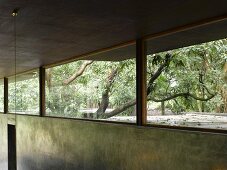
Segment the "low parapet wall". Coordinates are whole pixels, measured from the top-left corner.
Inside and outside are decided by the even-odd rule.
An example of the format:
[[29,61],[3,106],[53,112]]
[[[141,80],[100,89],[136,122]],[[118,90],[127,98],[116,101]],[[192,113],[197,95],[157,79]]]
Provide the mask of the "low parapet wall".
[[[17,151],[17,164],[18,170],[34,170],[67,169],[106,170],[110,169],[119,170],[123,169],[128,170],[137,170],[141,169],[146,170],[154,169],[167,170],[192,170],[227,169],[227,136],[223,134],[215,134],[164,129],[126,125],[105,123],[93,122],[65,119],[30,116],[18,115],[16,119]],[[5,116],[0,115],[1,128],[0,141],[2,150],[6,150],[6,134],[4,126],[6,120]],[[3,156],[5,152],[1,152],[0,158],[7,159]],[[0,170],[6,168],[1,166]]]

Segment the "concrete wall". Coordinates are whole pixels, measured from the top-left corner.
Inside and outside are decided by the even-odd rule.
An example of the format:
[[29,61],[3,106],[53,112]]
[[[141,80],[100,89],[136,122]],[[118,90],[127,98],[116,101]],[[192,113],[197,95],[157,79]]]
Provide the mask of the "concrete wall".
[[7,116],[2,114],[0,114],[0,170],[6,170],[8,166],[8,152],[7,137],[8,139],[7,134]]
[[[148,128],[125,125],[106,124],[102,123],[80,121],[54,118],[45,118],[29,116],[20,116],[16,117],[17,139],[17,164],[19,170],[59,170],[63,169],[108,170],[168,170],[227,170],[227,135],[222,135],[194,132],[190,132],[152,128]],[[0,156],[2,164],[6,164],[6,125],[5,121],[7,121],[6,116],[0,115],[0,147],[1,149]],[[1,166],[1,169],[6,169],[6,166]]]

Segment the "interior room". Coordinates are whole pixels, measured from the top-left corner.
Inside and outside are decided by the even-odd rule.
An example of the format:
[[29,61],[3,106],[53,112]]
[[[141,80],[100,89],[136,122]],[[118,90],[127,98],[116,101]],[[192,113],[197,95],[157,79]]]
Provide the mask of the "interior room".
[[2,0],[0,6],[0,170],[227,170],[227,0],[221,0],[184,0],[160,1],[142,0],[107,0],[92,1],[84,0],[35,0],[31,1],[21,0]]

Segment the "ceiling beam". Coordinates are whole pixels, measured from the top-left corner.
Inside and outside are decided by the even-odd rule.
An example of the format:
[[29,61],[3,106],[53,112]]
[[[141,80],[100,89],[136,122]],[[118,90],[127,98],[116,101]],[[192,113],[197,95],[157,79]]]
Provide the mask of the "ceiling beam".
[[219,16],[205,19],[195,22],[181,26],[175,28],[169,29],[165,31],[160,32],[148,35],[143,37],[144,40],[149,40],[162,37],[174,34],[185,31],[193,29],[204,26],[213,24],[219,22],[227,20],[227,14],[226,14]]

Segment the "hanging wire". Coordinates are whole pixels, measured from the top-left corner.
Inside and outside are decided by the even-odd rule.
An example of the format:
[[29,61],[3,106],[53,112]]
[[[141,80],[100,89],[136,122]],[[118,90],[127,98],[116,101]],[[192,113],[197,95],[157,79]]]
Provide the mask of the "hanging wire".
[[[14,82],[15,90],[14,105],[15,115],[15,119],[16,117],[16,78],[17,68],[16,70],[17,64],[16,62],[17,58],[17,27],[16,23],[17,25],[17,19],[16,21],[19,9],[17,8],[15,8],[12,13],[12,15],[14,19],[13,23],[14,21],[14,64],[15,78],[14,76],[15,80],[14,78],[15,84]],[[15,122],[16,124],[16,119]]]

